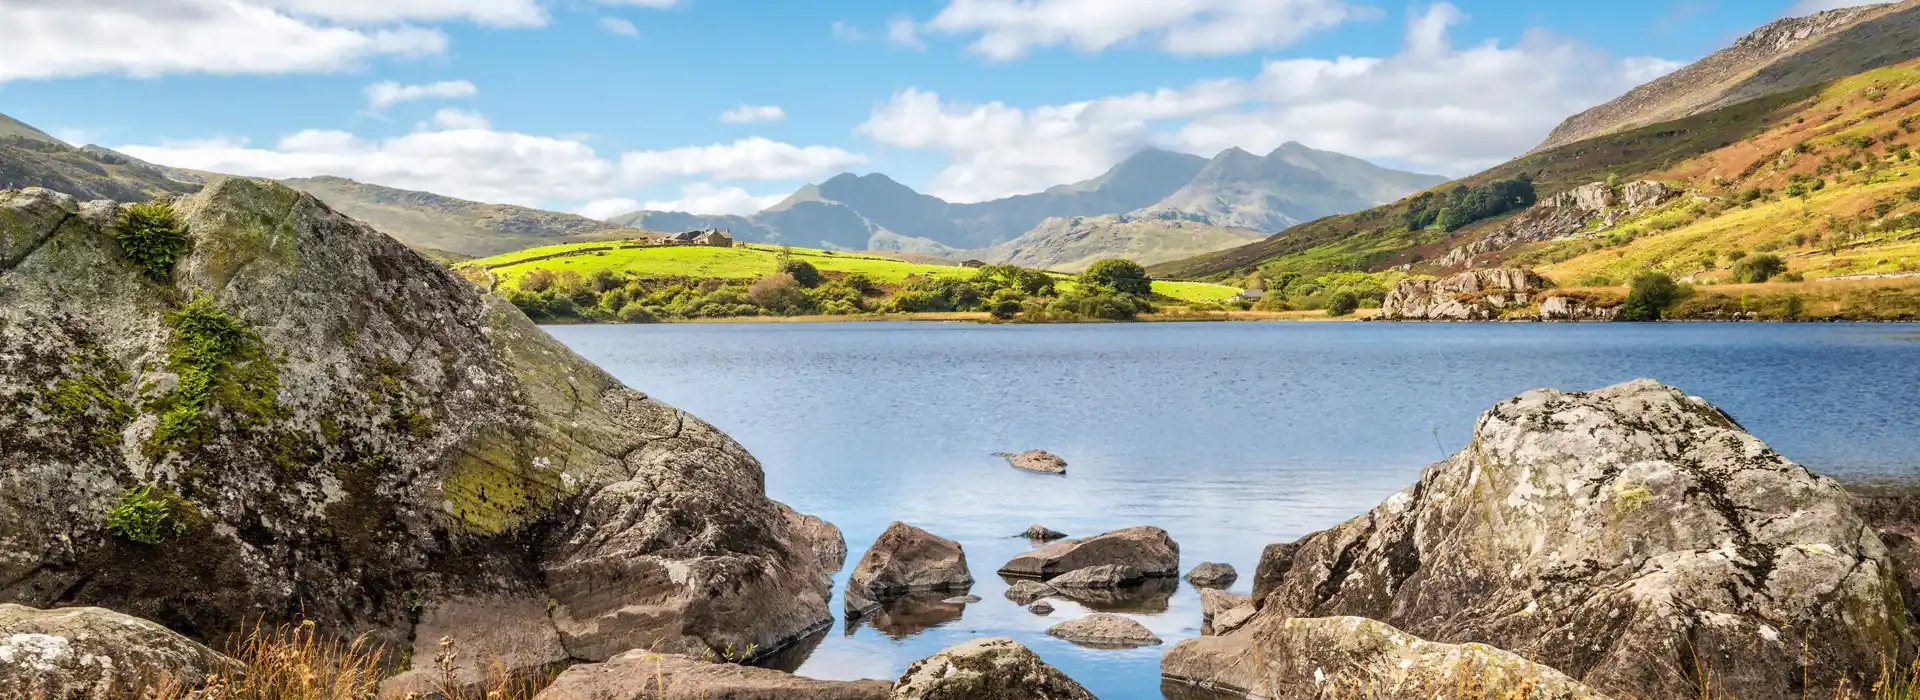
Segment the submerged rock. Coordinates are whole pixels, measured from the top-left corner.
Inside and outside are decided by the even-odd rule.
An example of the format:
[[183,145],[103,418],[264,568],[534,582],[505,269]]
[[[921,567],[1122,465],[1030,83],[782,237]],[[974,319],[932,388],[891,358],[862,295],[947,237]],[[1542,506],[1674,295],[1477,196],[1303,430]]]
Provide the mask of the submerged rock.
[[1061,540],[1020,555],[1007,562],[999,571],[1002,575],[1048,579],[1079,569],[1101,565],[1130,566],[1151,577],[1178,575],[1179,547],[1165,531],[1155,527],[1134,527],[1082,539]]
[[659,654],[643,650],[630,650],[601,663],[574,665],[559,675],[535,700],[883,700],[891,694],[893,683],[882,680],[842,681],[815,680],[779,671],[729,663],[718,663],[672,654]]
[[1182,642],[1167,652],[1162,661],[1163,677],[1173,682],[1201,684],[1210,689],[1277,700],[1319,700],[1327,698],[1524,698],[1532,700],[1607,700],[1605,696],[1558,671],[1497,648],[1481,644],[1452,645],[1425,641],[1377,621],[1361,618],[1262,618],[1257,629],[1249,630],[1251,644],[1227,637],[1203,637]]
[[1031,540],[1040,541],[1051,541],[1066,538],[1066,534],[1035,524],[1030,526],[1018,536]]
[[1698,692],[1692,678],[1711,676],[1717,694],[1766,699],[1803,684],[1808,697],[1830,697],[1838,686],[1870,687],[1885,652],[1912,648],[1913,634],[1891,559],[1877,532],[1859,519],[1840,486],[1783,458],[1706,401],[1642,379],[1590,392],[1530,391],[1498,404],[1480,417],[1468,448],[1425,470],[1419,481],[1358,518],[1289,546],[1268,548],[1255,577],[1256,618],[1232,634],[1207,638],[1207,648],[1243,654],[1291,618],[1366,616],[1436,643],[1482,642],[1520,651],[1602,692],[1622,697],[1689,697]]
[[[84,204],[44,190],[0,192],[0,446],[0,599],[36,605],[108,602],[203,639],[218,639],[265,613],[268,627],[302,613],[325,630],[364,631],[396,656],[431,659],[437,637],[417,633],[421,623],[462,643],[460,676],[474,677],[488,658],[511,656],[528,665],[603,659],[639,646],[694,655],[727,647],[772,650],[829,622],[827,578],[809,541],[765,494],[760,463],[727,436],[695,418],[627,388],[541,331],[521,313],[391,239],[300,192],[271,182],[231,177],[172,204],[186,247],[119,243],[111,202]],[[524,654],[492,645],[503,625],[541,640]],[[512,619],[460,615],[507,600]]]
[[1052,605],[1044,601],[1038,601],[1028,606],[1028,610],[1035,614],[1044,616],[1052,613],[1055,609]]
[[1140,623],[1132,618],[1106,613],[1094,613],[1086,616],[1054,625],[1047,630],[1047,634],[1082,645],[1112,647],[1136,647],[1162,644],[1162,640]]
[[855,567],[848,582],[847,611],[849,615],[856,614],[856,594],[867,601],[860,607],[870,607],[872,601],[881,601],[911,592],[963,590],[973,583],[961,544],[934,535],[924,530],[895,521],[881,534]]
[[1227,587],[1237,580],[1237,571],[1229,564],[1210,562],[1205,562],[1191,569],[1184,579],[1195,586],[1206,587]]
[[1048,584],[1032,580],[1023,580],[1013,583],[1005,593],[1005,597],[1019,604],[1026,605],[1042,598],[1055,595],[1059,592]]
[[1065,474],[1067,463],[1064,459],[1045,451],[1039,450],[1031,450],[1026,452],[1016,453],[995,453],[994,456],[1001,457],[1007,460],[1011,466],[1028,471],[1056,474]]
[[58,700],[108,700],[133,696],[157,679],[169,677],[188,689],[198,688],[208,681],[240,672],[241,664],[156,623],[100,608],[89,607],[42,610],[14,604],[0,604],[0,687],[10,697]]
[[896,682],[891,696],[892,700],[1095,700],[1095,696],[1066,675],[1043,661],[1029,649],[1008,638],[988,638],[964,642],[914,663]]

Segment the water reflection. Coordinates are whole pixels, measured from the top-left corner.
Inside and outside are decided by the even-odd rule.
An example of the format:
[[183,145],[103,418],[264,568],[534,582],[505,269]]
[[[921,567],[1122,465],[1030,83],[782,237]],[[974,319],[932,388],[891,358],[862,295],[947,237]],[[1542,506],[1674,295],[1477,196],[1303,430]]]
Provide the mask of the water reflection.
[[1180,580],[1170,577],[1153,577],[1135,585],[1108,589],[1059,588],[1060,597],[1066,598],[1097,612],[1145,614],[1158,614],[1167,612],[1171,599],[1178,589]]
[[914,592],[882,602],[879,609],[861,617],[847,620],[844,633],[849,636],[853,635],[863,623],[895,640],[906,640],[925,631],[960,619],[968,605],[964,603],[947,603],[948,599],[969,594],[964,590]]
[[830,626],[826,626],[773,652],[754,661],[754,665],[791,673],[801,667],[829,635]]

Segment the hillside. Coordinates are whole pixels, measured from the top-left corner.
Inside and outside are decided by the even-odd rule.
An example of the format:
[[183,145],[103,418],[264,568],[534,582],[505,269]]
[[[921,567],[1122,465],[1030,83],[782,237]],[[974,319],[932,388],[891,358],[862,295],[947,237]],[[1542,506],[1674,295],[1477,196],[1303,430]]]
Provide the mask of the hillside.
[[412,247],[475,257],[500,254],[533,246],[575,242],[614,240],[646,236],[648,232],[576,215],[510,205],[475,202],[426,192],[402,190],[335,177],[286,179],[285,184],[310,193],[338,211],[365,222]]
[[1565,120],[1536,150],[1541,150],[1706,112],[1771,94],[1818,84],[1920,57],[1920,0],[1845,8],[1776,21],[1736,41],[1734,45],[1678,71],[1633,90],[1626,95]]
[[145,201],[157,197],[191,193],[200,189],[202,182],[175,180],[164,170],[98,147],[75,148],[25,123],[0,115],[0,189],[42,187],[71,195],[81,200],[106,199],[123,202]]
[[1223,227],[1169,216],[1138,216],[1122,214],[1092,217],[1050,218],[1022,236],[984,251],[983,259],[995,262],[1056,271],[1076,272],[1102,258],[1122,257],[1148,265],[1233,247],[1261,238],[1264,234],[1249,230]]

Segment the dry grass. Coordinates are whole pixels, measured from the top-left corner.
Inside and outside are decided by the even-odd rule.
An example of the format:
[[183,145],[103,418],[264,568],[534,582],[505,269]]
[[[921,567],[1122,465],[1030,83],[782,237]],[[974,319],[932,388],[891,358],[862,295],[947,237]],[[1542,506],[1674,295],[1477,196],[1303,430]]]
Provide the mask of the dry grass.
[[[376,643],[363,636],[349,640],[323,635],[311,621],[271,629],[257,624],[231,641],[226,652],[244,665],[244,671],[224,671],[208,681],[203,688],[190,688],[170,678],[161,679],[135,697],[154,700],[378,700],[381,686],[395,664]],[[417,693],[402,697],[432,697],[442,700],[531,700],[551,677],[513,674],[496,662],[479,687],[451,682],[460,652],[452,639],[442,638],[429,675],[438,677],[423,694]]]

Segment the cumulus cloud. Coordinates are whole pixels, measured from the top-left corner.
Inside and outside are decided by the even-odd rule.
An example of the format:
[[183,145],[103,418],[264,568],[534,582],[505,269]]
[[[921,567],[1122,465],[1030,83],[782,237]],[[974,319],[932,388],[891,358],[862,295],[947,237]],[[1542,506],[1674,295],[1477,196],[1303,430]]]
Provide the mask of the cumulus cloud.
[[887,24],[887,39],[889,44],[899,47],[917,50],[924,50],[925,46],[919,36],[919,29],[916,23],[909,17],[896,17]]
[[399,103],[427,99],[451,99],[469,97],[477,95],[477,88],[473,83],[463,80],[456,80],[414,85],[406,85],[393,81],[383,81],[368,85],[364,90],[370,106],[374,109],[383,109]]
[[751,137],[729,143],[651,151],[630,152],[622,155],[620,169],[628,181],[646,183],[674,177],[705,177],[727,180],[788,180],[803,179],[866,162],[865,156],[834,147],[822,146],[797,146],[760,137]]
[[619,36],[634,37],[639,35],[639,30],[632,22],[621,18],[611,17],[600,17],[597,25],[603,30]]
[[978,36],[968,49],[991,60],[1015,60],[1040,47],[1066,46],[1094,53],[1132,41],[1178,55],[1226,55],[1288,45],[1309,34],[1348,22],[1379,17],[1379,10],[1341,0],[1190,0],[1155,2],[1114,2],[1110,0],[952,0],[923,27],[944,34]]
[[[350,23],[383,23],[403,21],[470,21],[487,26],[516,27],[541,26],[548,19],[537,0],[239,0],[246,3],[279,10],[298,16]],[[79,4],[105,3],[114,4],[117,0],[80,0]],[[165,5],[180,0],[163,0],[157,4]]]
[[454,109],[442,109],[435,113],[432,123],[439,128],[449,130],[484,130],[491,129],[491,121],[483,115],[476,112]]
[[605,220],[615,216],[632,212],[641,209],[642,205],[637,201],[630,198],[618,197],[591,200],[574,211],[589,218]]
[[856,42],[861,40],[864,36],[863,32],[856,26],[846,22],[837,20],[831,23],[831,29],[833,37],[839,40],[851,42]]
[[1401,50],[1390,56],[1269,60],[1256,76],[1199,82],[1180,88],[1023,109],[996,102],[981,105],[946,102],[934,93],[909,88],[877,108],[857,130],[888,146],[946,152],[952,162],[933,178],[932,193],[960,202],[1042,190],[1046,186],[1093,177],[1147,144],[1212,155],[1231,146],[1264,153],[1287,141],[1450,175],[1465,175],[1504,160],[1533,147],[1559,120],[1678,67],[1678,63],[1647,58],[1618,59],[1569,39],[1534,29],[1509,45],[1492,42],[1457,48],[1449,38],[1449,29],[1467,18],[1454,5],[1439,3],[1409,17]]
[[783,120],[786,115],[782,108],[774,105],[750,105],[742,104],[736,108],[725,111],[719,116],[722,122],[730,124],[743,124],[777,122]]
[[783,200],[786,195],[778,194],[756,196],[739,187],[721,186],[708,182],[694,182],[683,186],[679,198],[671,200],[655,200],[646,202],[642,208],[661,211],[677,211],[703,215],[749,215],[765,209]]

